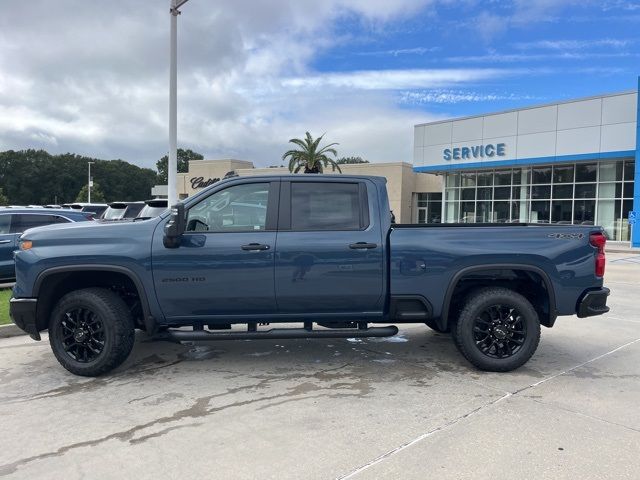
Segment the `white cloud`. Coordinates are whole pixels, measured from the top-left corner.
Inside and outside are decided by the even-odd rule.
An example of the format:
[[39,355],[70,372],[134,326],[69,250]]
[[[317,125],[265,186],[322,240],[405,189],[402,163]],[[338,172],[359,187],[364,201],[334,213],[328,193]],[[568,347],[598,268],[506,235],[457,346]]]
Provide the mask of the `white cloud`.
[[615,48],[619,49],[631,45],[635,41],[628,39],[602,38],[603,39],[580,40],[543,40],[532,42],[520,42],[513,45],[517,48],[524,50],[536,49],[568,51],[569,50],[583,50],[593,48]]
[[566,51],[559,53],[540,53],[536,54],[530,53],[498,53],[496,52],[483,55],[465,56],[455,56],[442,59],[448,63],[479,64],[488,65],[486,64],[527,62],[557,60],[579,60],[608,59],[640,57],[640,53],[620,52],[595,52],[573,51]]
[[[240,0],[193,1],[185,5],[179,18],[179,65],[178,124],[179,144],[200,151],[209,158],[234,156],[255,161],[259,165],[278,163],[288,139],[309,130],[316,135],[327,132],[327,140],[340,142],[340,155],[360,155],[373,161],[411,159],[412,125],[436,117],[397,106],[397,96],[389,91],[451,87],[499,80],[523,72],[515,69],[409,69],[319,73],[310,68],[319,52],[346,40],[335,34],[334,26],[340,18],[362,23],[372,30],[383,29],[389,22],[404,19],[429,9],[436,0],[285,0],[256,1]],[[72,152],[105,158],[122,158],[151,167],[167,151],[168,70],[168,2],[163,0],[112,0],[104,2],[32,0],[8,4],[0,18],[0,150],[39,147],[55,152]],[[421,54],[423,48],[390,50],[390,55]]]
[[371,90],[385,90],[434,87],[499,78],[503,78],[515,72],[497,69],[441,69],[437,70],[417,69],[410,70],[381,70],[359,71],[344,73],[327,73],[309,76],[284,79],[282,83],[284,87],[305,88],[324,88],[328,87]]
[[438,104],[450,104],[480,102],[500,101],[509,100],[507,101],[534,100],[538,101],[542,98],[529,95],[525,95],[509,93],[490,93],[462,90],[439,89],[428,91],[410,91],[400,92],[399,97],[401,103],[412,105],[421,105],[433,103]]
[[425,55],[425,54],[439,51],[442,49],[439,47],[415,47],[413,48],[396,49],[384,50],[368,51],[358,52],[355,54],[362,56],[390,56],[397,57],[405,55]]

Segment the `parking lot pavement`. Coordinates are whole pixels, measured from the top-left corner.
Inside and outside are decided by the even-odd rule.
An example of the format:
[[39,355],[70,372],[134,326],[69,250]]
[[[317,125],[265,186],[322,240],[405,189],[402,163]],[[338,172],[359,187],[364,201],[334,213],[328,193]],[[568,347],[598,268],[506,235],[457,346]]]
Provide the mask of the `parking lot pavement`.
[[275,478],[279,479],[384,478],[581,478],[640,478],[640,315],[636,304],[640,279],[640,256],[609,254],[606,283],[612,290],[610,315],[585,319],[562,316],[552,330],[544,329],[540,348],[532,360],[518,371],[505,374],[482,373],[467,365],[446,335],[438,334],[421,325],[402,327],[399,336],[386,339],[353,339],[219,342],[197,348],[151,341],[139,334],[133,354],[123,367],[110,375],[93,380],[70,375],[57,364],[46,341],[36,343],[25,337],[0,339],[0,475],[18,478]]

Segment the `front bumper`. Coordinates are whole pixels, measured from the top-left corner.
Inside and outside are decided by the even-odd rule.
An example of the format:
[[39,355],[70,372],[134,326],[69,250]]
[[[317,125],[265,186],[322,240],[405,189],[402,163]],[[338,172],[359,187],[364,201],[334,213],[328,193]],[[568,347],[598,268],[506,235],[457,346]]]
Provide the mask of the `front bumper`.
[[36,317],[37,299],[33,298],[10,298],[10,316],[14,323],[21,329],[27,333],[35,340],[40,340],[41,338],[37,328]]
[[609,312],[610,308],[606,304],[606,300],[610,293],[609,289],[605,287],[594,290],[590,290],[584,293],[578,303],[577,312],[578,317],[581,318],[603,314]]

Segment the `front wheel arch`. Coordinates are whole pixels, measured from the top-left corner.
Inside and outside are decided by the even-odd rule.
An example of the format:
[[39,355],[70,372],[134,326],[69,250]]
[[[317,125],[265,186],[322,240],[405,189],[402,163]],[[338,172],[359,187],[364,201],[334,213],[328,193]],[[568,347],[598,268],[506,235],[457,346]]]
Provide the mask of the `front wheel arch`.
[[65,266],[49,268],[38,275],[34,287],[32,295],[38,299],[36,318],[36,325],[39,331],[47,329],[50,315],[58,300],[68,293],[77,290],[90,287],[109,288],[121,288],[125,291],[134,294],[139,299],[140,313],[140,318],[136,319],[136,326],[152,332],[156,327],[155,321],[151,315],[148,299],[142,283],[137,275],[128,268],[112,265],[98,265],[88,264],[84,265]]

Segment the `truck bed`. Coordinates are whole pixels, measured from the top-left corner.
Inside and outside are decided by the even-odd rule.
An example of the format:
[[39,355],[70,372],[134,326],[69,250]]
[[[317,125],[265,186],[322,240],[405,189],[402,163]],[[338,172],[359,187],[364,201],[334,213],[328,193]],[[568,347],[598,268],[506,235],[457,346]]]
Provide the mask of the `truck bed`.
[[429,224],[417,225],[393,224],[389,235],[390,255],[390,292],[392,296],[419,294],[429,300],[433,318],[439,318],[443,313],[443,305],[448,303],[451,293],[449,289],[457,280],[478,270],[491,269],[495,271],[515,270],[538,276],[554,288],[556,315],[574,315],[576,310],[576,300],[586,288],[602,285],[602,279],[594,276],[594,258],[596,251],[589,243],[590,232],[602,232],[600,227],[576,225],[510,223],[489,224],[467,223],[462,224]]

